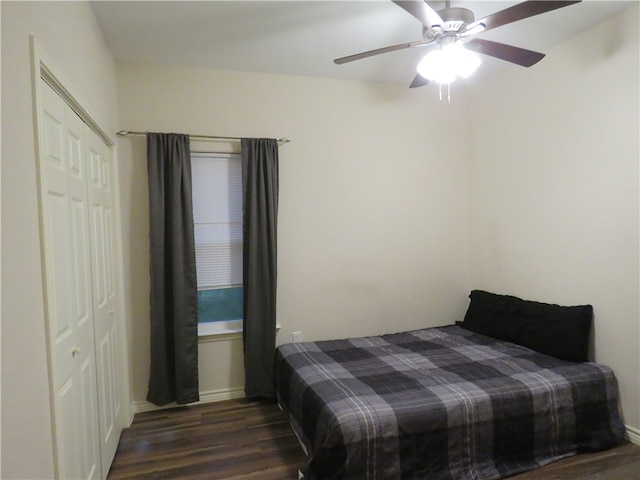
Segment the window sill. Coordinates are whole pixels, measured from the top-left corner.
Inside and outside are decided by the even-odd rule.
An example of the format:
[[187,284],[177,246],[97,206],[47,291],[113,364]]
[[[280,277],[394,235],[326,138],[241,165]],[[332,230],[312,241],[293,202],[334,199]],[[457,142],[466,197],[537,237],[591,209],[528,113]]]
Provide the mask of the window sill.
[[217,322],[198,323],[198,336],[200,341],[218,341],[241,337],[243,329],[243,321],[241,320],[236,320]]
[[[198,323],[198,336],[200,342],[208,342],[228,340],[238,338],[242,338],[243,326],[243,320],[229,320],[231,321],[211,322]],[[278,334],[281,328],[281,324],[276,324],[276,335]]]

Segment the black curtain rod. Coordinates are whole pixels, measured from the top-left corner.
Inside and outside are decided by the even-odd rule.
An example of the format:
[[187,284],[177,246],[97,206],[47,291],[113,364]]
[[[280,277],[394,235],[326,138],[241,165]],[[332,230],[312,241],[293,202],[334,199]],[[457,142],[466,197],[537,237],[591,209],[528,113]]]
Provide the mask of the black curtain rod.
[[[227,140],[238,141],[242,139],[242,137],[217,136],[209,135],[189,135],[190,138],[198,139],[221,140]],[[145,135],[148,133],[146,132],[130,131],[126,130],[122,130],[117,132],[117,136],[141,135]],[[276,141],[280,144],[285,144],[290,142],[290,140],[286,138],[276,138]]]

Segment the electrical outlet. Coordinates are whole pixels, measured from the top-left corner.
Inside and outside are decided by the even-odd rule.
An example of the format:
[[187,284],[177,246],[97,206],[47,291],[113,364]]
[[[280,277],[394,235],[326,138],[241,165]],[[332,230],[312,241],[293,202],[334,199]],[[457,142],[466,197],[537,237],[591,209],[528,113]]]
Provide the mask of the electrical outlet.
[[302,342],[303,340],[303,335],[301,331],[294,331],[296,332],[292,332],[292,341],[295,343]]

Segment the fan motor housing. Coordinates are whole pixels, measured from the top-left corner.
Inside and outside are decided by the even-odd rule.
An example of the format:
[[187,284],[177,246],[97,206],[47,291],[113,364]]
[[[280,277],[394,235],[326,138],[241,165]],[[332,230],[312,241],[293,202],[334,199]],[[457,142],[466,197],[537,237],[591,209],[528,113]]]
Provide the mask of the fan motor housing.
[[443,31],[458,31],[464,26],[473,23],[475,19],[473,12],[470,9],[455,7],[453,8],[447,8],[437,12],[445,23],[441,26]]

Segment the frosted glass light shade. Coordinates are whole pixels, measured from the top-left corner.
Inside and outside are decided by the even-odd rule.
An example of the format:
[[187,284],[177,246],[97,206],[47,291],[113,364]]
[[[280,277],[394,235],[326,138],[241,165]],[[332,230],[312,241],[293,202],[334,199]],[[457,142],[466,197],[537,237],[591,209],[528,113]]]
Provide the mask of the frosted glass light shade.
[[418,65],[417,68],[418,73],[427,79],[436,81],[441,84],[447,84],[453,82],[456,78],[456,71],[452,62],[449,61],[444,51],[442,50],[436,50],[427,54]]
[[475,54],[467,50],[461,44],[451,44],[443,47],[442,49],[433,51],[426,55],[417,66],[418,73],[429,80],[433,80],[441,84],[448,84],[453,82],[459,76],[466,78],[474,72],[479,66],[481,62],[479,57]]
[[480,58],[472,52],[466,49],[461,44],[455,44],[445,47],[444,51],[456,67],[454,67],[459,76],[466,78],[476,71],[481,62]]

